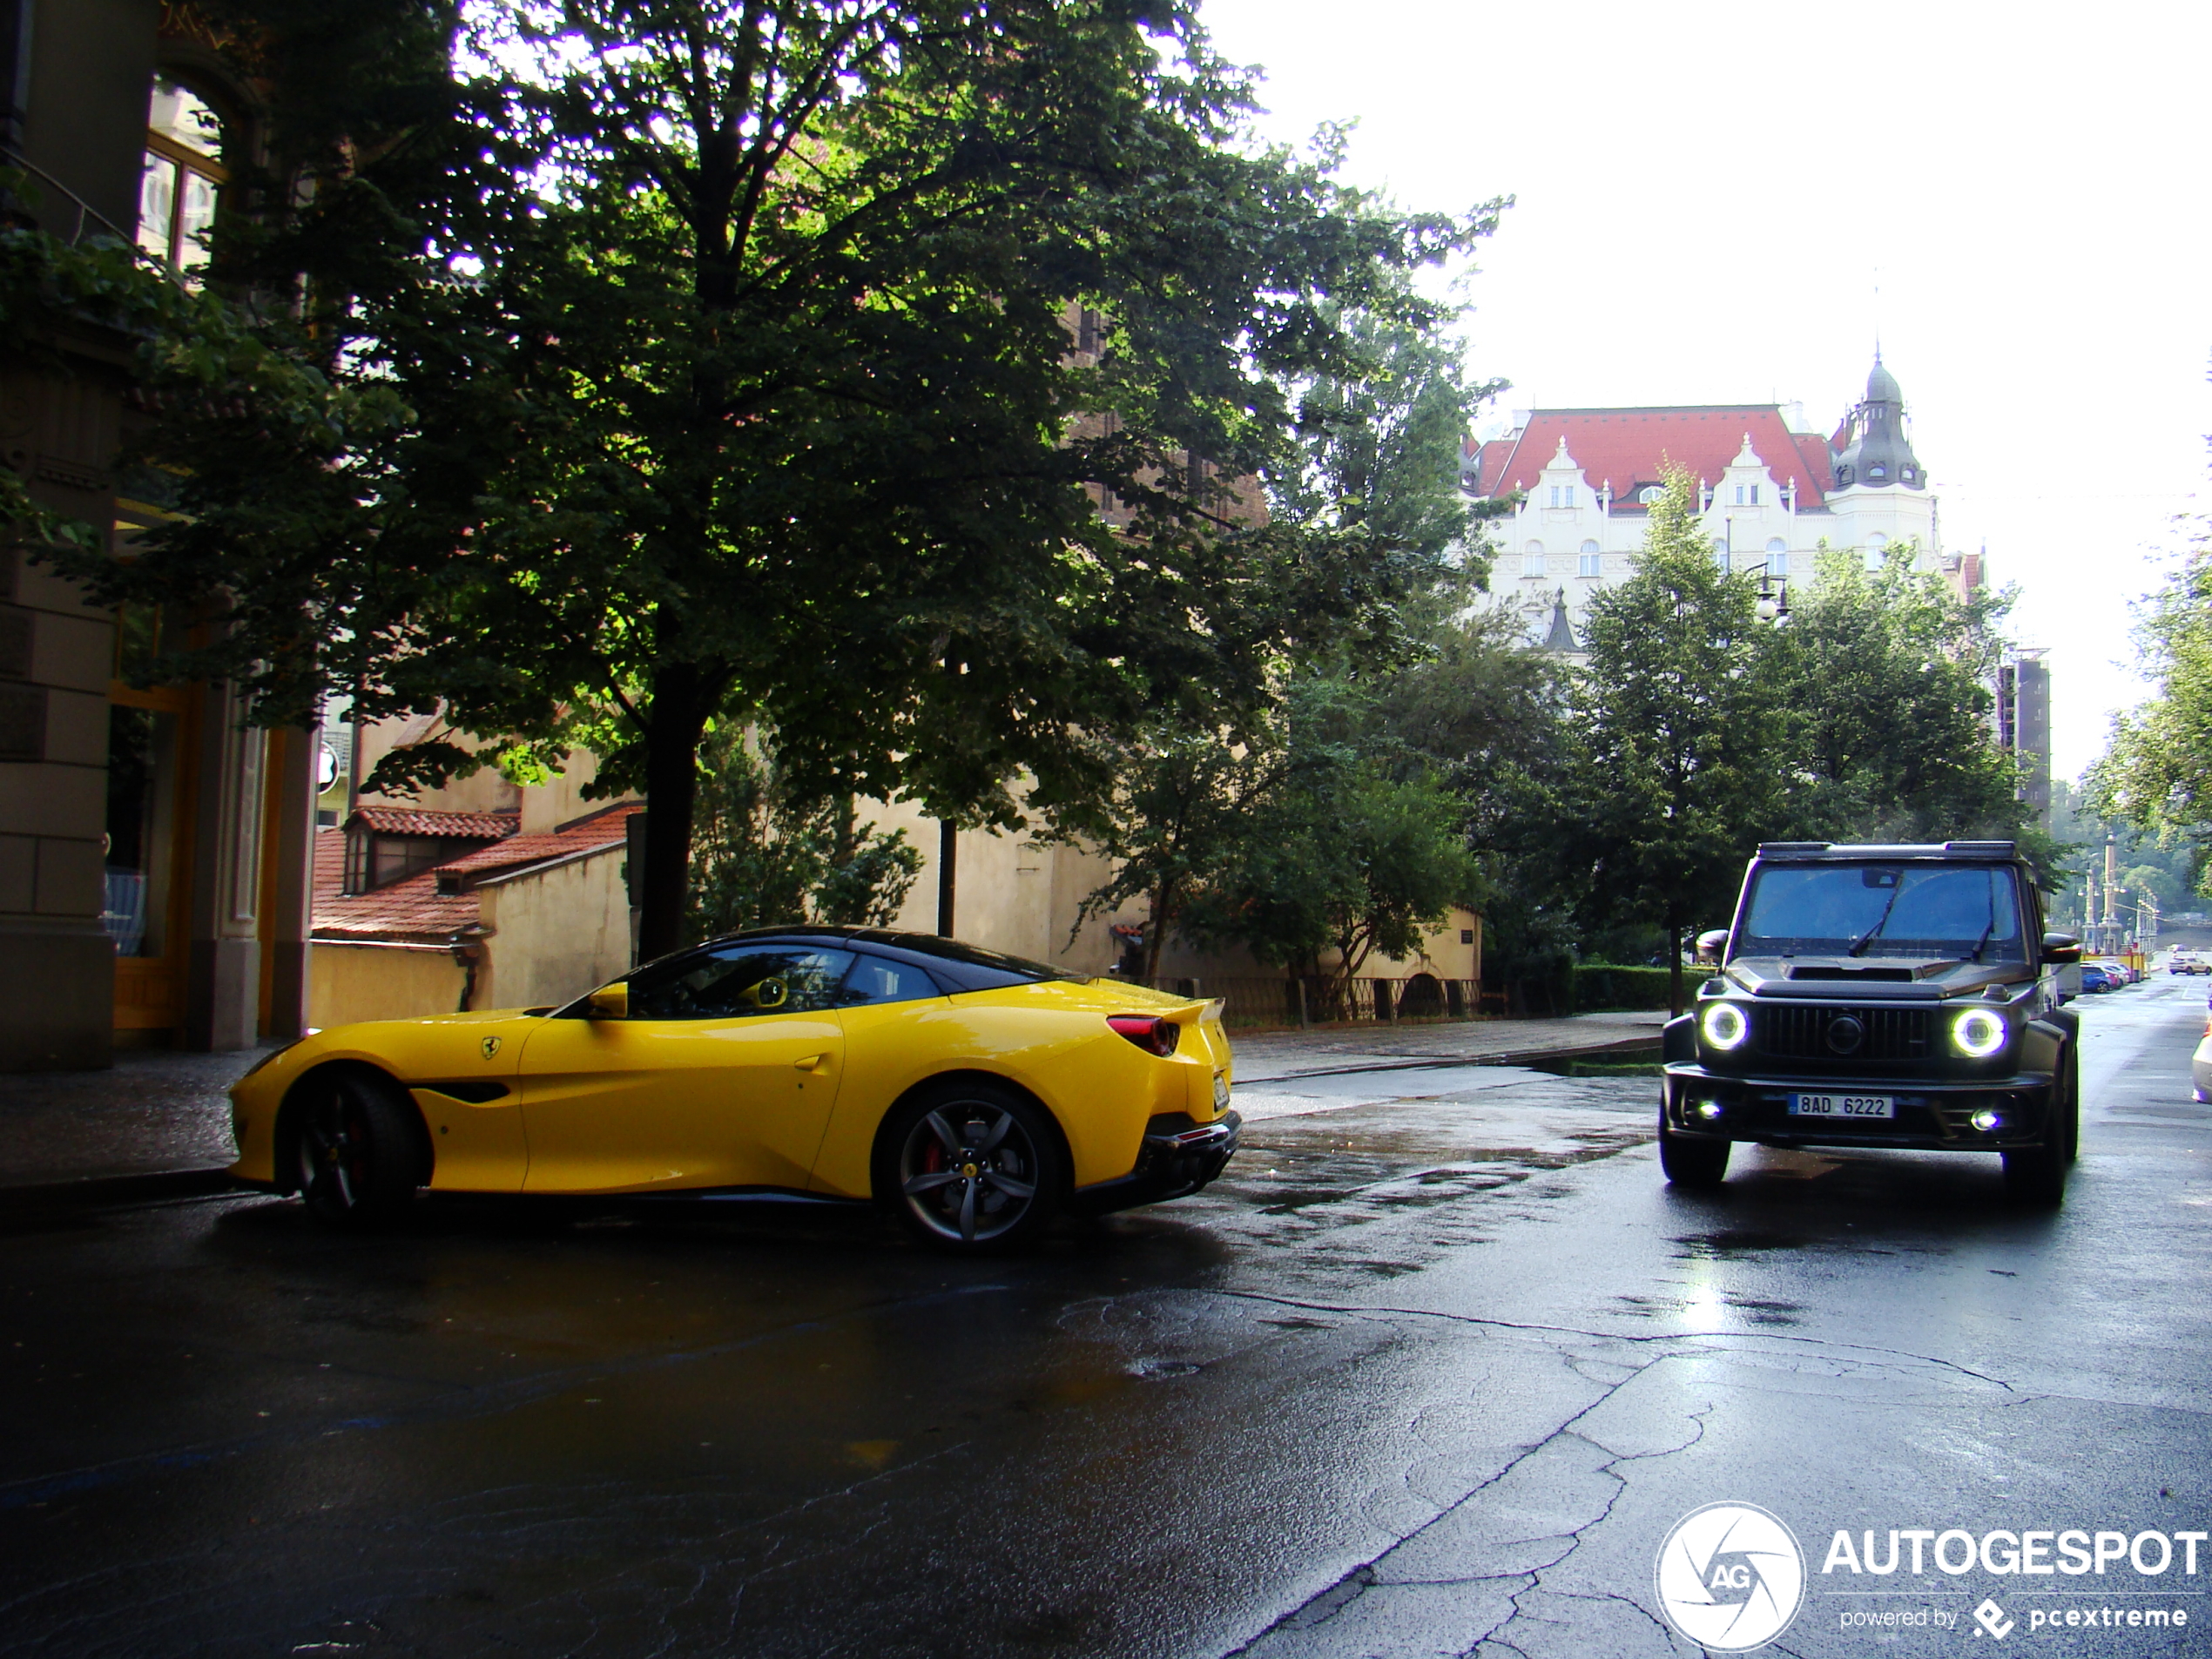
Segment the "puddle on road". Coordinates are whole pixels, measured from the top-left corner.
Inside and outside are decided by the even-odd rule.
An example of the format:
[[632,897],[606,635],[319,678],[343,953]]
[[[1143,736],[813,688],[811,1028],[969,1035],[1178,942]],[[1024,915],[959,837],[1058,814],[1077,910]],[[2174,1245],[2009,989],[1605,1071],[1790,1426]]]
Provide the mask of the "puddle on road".
[[1742,1230],[1723,1230],[1710,1233],[1680,1236],[1670,1241],[1679,1247],[1675,1253],[1677,1259],[1728,1260],[1751,1255],[1804,1248],[1810,1241],[1798,1238]]

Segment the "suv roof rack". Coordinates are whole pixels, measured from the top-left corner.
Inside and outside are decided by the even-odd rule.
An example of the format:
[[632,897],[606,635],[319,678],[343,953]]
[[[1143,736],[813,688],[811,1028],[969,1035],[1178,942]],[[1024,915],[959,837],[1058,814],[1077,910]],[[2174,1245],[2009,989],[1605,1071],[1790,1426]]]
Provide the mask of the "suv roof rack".
[[1760,843],[1757,851],[1760,857],[1852,860],[1916,860],[1969,859],[2011,860],[2019,857],[2016,842],[2009,840],[1960,840],[1935,843],[1887,844],[1848,844],[1817,841],[1788,841]]

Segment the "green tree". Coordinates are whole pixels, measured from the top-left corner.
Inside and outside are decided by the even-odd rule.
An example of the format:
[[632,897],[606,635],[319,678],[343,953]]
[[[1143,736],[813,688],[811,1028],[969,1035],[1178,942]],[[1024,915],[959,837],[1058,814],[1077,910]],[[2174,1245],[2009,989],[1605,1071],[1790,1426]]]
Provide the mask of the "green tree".
[[1790,710],[1798,763],[1791,793],[1796,833],[1813,839],[1873,842],[2023,837],[2028,831],[2028,809],[2018,798],[2018,768],[1990,739],[1991,683],[2002,650],[1999,627],[2013,593],[1958,597],[1937,573],[1917,570],[1910,546],[1892,551],[1874,571],[1853,553],[1822,551],[1812,582],[1793,589],[1789,625],[1776,643],[1782,694]]
[[[244,684],[261,719],[299,718],[325,689],[353,691],[368,718],[435,707],[481,746],[422,745],[387,759],[375,785],[400,790],[483,763],[543,767],[578,744],[602,755],[602,788],[643,787],[651,802],[640,948],[652,954],[681,937],[701,735],[719,718],[765,718],[802,794],[919,798],[938,816],[1012,824],[1019,778],[1047,808],[1104,788],[1110,739],[1167,711],[1231,730],[1264,705],[1280,643],[1360,605],[1384,579],[1360,541],[1256,523],[1221,498],[1220,481],[1296,465],[1294,388],[1372,372],[1345,312],[1422,325],[1438,313],[1402,277],[1466,247],[1494,215],[1405,216],[1331,180],[1328,165],[1244,143],[1245,81],[1210,54],[1190,6],[1140,0],[502,0],[467,11],[467,61],[490,67],[438,99],[411,82],[356,117],[391,185],[349,192],[361,252],[301,233],[261,251],[314,262],[303,308],[267,307],[249,337],[173,363],[179,408],[158,458],[183,473],[182,510],[134,565],[97,570],[104,596],[214,602],[215,641],[197,667]],[[1079,360],[1062,320],[1071,301],[1111,320],[1105,353]],[[1096,487],[1130,506],[1132,534],[1109,533],[1092,507]]]
[[1271,732],[1262,726],[1247,743],[1230,744],[1220,732],[1163,724],[1140,733],[1129,747],[1111,792],[1081,816],[1081,829],[1062,831],[1060,839],[1089,846],[1111,860],[1111,877],[1082,900],[1077,922],[1112,914],[1133,900],[1143,900],[1146,914],[1142,978],[1155,980],[1166,939],[1184,926],[1189,910],[1228,878],[1249,847],[1251,813],[1278,781],[1285,759]]
[[2105,752],[2085,778],[2088,802],[2094,812],[2162,837],[2202,837],[2212,829],[2212,523],[2199,523],[2188,550],[2161,587],[2144,602],[2135,634],[2140,662],[2157,689],[2137,710],[2116,716]]
[[718,729],[705,743],[688,900],[691,937],[705,938],[750,927],[799,922],[885,927],[895,921],[925,860],[900,830],[887,832],[859,825],[853,799],[806,800],[794,795],[761,734],[731,725]]
[[1408,769],[1386,745],[1377,745],[1371,696],[1363,687],[1311,674],[1292,681],[1286,701],[1281,765],[1272,781],[1244,814],[1241,842],[1224,860],[1220,875],[1187,906],[1184,930],[1204,945],[1241,944],[1264,961],[1283,963],[1302,976],[1324,981],[1324,996],[1337,998],[1372,955],[1409,955],[1453,906],[1480,901],[1481,872],[1463,836],[1464,804],[1430,769]]
[[1592,599],[1584,629],[1588,664],[1575,678],[1571,698],[1572,748],[1561,800],[1560,834],[1581,877],[1585,924],[1651,923],[1662,928],[1672,945],[1671,1005],[1682,1008],[1681,943],[1686,929],[1725,914],[1732,903],[1746,855],[1785,819],[1789,755],[1772,630],[1759,620],[1757,578],[1723,571],[1699,521],[1696,480],[1675,469],[1650,513],[1643,549],[1630,577]]

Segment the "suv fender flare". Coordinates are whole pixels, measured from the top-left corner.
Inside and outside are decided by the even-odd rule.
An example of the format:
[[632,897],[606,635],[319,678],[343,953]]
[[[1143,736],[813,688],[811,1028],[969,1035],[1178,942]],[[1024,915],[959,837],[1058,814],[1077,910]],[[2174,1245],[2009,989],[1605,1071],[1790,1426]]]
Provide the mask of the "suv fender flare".
[[1689,1012],[1669,1020],[1662,1028],[1662,1062],[1692,1062],[1696,1059],[1696,1016]]

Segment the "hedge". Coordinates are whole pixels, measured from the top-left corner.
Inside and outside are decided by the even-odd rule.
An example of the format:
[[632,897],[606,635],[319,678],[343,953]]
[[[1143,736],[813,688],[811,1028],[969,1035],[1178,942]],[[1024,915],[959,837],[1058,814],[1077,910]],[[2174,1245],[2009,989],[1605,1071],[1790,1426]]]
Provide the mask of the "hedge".
[[[1670,970],[1664,967],[1629,966],[1589,963],[1574,968],[1574,1006],[1578,1012],[1666,1009],[1670,1004]],[[1696,971],[1689,969],[1686,978]]]

